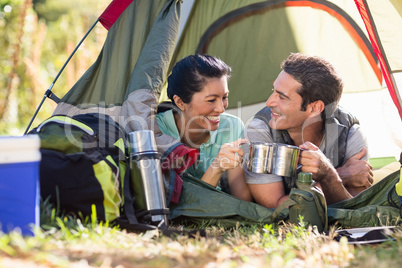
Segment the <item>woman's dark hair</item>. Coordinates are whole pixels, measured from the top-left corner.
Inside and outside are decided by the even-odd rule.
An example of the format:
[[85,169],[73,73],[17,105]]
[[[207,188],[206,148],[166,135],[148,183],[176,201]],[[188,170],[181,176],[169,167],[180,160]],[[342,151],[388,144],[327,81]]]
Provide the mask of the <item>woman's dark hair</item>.
[[172,102],[174,104],[173,96],[176,95],[181,98],[184,103],[190,103],[194,94],[195,93],[200,92],[210,78],[220,78],[223,76],[230,78],[231,69],[228,65],[218,58],[208,55],[203,55],[197,54],[188,56],[177,62],[173,69],[171,74],[168,78],[167,96]]
[[320,100],[324,102],[326,109],[329,114],[333,113],[341,97],[343,89],[343,83],[341,78],[331,63],[321,57],[304,55],[300,53],[292,53],[289,57],[282,62],[281,67],[284,71],[293,77],[297,81],[303,85],[297,91],[302,98],[302,103],[301,107],[302,111],[306,110],[308,104]]

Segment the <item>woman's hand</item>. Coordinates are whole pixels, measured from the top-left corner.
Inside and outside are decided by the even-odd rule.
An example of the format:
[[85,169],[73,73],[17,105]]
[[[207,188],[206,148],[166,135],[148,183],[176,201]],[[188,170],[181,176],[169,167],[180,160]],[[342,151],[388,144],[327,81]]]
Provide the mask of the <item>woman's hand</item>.
[[211,165],[214,169],[218,169],[222,173],[230,169],[232,169],[242,165],[242,158],[244,154],[244,151],[239,147],[243,144],[248,142],[247,139],[241,139],[241,138],[233,142],[224,144],[221,148],[218,154],[215,159]]
[[232,170],[236,168],[242,166],[242,159],[244,152],[240,146],[248,141],[245,139],[239,139],[231,143],[224,144],[221,148],[218,154],[205,173],[201,179],[202,180],[215,187],[216,187],[223,173],[228,170]]

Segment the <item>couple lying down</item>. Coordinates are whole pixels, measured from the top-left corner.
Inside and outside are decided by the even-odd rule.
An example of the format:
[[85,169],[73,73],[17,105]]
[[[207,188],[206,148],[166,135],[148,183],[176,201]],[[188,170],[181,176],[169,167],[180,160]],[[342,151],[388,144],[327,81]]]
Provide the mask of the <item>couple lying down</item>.
[[303,149],[300,155],[299,162],[302,166],[300,171],[312,173],[314,180],[324,193],[328,204],[351,198],[372,185],[373,181],[372,167],[368,162],[367,143],[356,118],[338,105],[343,89],[343,82],[331,64],[323,58],[293,53],[281,63],[281,71],[274,82],[272,88],[267,88],[271,93],[264,108],[260,110],[246,127],[239,118],[225,113],[229,99],[228,82],[232,69],[220,59],[207,55],[195,55],[187,56],[176,64],[168,78],[167,94],[171,102],[171,109],[159,111],[156,117],[160,131],[180,141],[187,147],[198,151],[198,160],[184,171],[216,187],[226,171],[230,193],[237,198],[248,201],[253,201],[268,208],[276,208],[287,198],[295,179],[269,174],[258,174],[247,170],[242,161],[245,152],[240,145],[249,142],[284,143],[294,145]]

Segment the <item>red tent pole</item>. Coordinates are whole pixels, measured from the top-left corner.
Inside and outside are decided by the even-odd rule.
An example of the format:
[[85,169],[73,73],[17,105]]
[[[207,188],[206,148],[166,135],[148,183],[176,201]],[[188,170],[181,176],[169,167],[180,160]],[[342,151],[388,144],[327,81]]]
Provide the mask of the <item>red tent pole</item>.
[[355,3],[367,29],[368,33],[373,49],[379,60],[385,82],[392,99],[399,113],[401,119],[402,121],[402,101],[399,94],[398,88],[391,76],[390,68],[386,59],[386,56],[384,52],[376,31],[374,22],[369,9],[365,0],[355,0]]

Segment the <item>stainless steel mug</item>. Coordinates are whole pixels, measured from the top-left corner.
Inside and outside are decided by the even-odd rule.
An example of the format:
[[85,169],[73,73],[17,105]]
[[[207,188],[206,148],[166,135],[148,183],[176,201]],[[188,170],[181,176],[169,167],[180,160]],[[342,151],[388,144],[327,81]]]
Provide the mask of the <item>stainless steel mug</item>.
[[273,145],[269,143],[257,142],[252,142],[254,143],[250,143],[250,147],[248,159],[247,168],[250,171],[257,173],[270,173],[272,167],[270,159],[272,158],[273,149]]
[[166,200],[163,181],[163,177],[161,169],[160,153],[158,153],[155,139],[153,131],[149,130],[140,130],[129,133],[129,139],[131,151],[130,155],[131,159],[131,171],[135,201],[135,208],[139,210],[145,209],[151,213],[152,222],[160,222],[164,220],[165,224],[168,225],[166,211],[169,211],[166,207]]
[[272,143],[254,142],[250,144],[250,148],[248,157],[247,161],[247,170],[257,173],[274,174],[276,175],[291,177],[295,175],[297,170],[298,161],[301,149],[299,147],[290,145],[277,143]]
[[270,173],[275,174],[281,176],[292,177],[296,174],[298,162],[299,157],[301,149],[299,147],[285,144],[275,143],[272,156],[272,169]]

